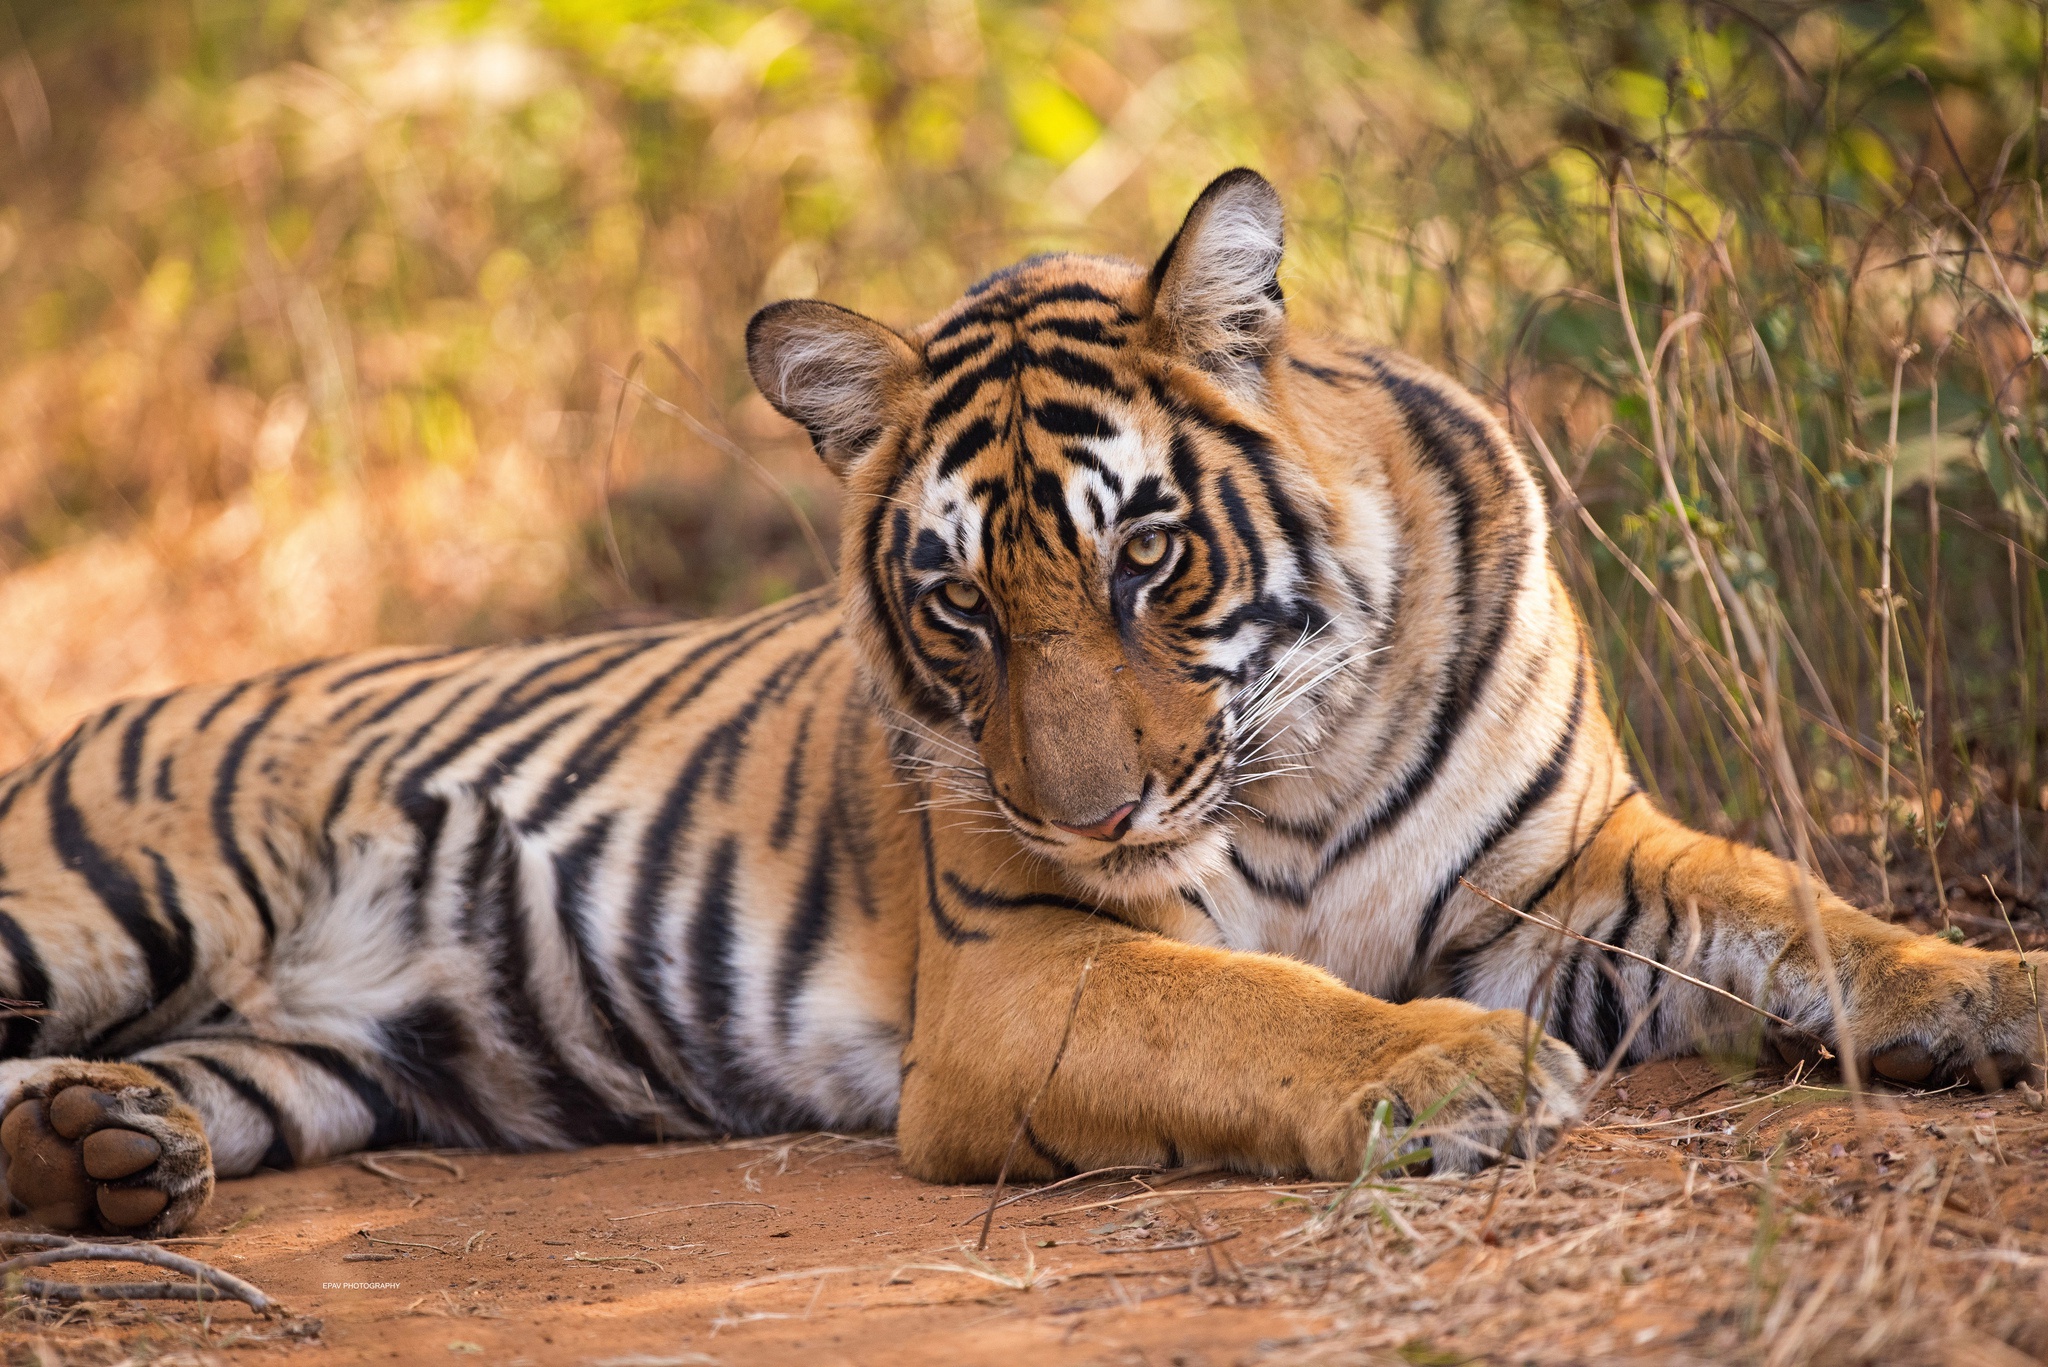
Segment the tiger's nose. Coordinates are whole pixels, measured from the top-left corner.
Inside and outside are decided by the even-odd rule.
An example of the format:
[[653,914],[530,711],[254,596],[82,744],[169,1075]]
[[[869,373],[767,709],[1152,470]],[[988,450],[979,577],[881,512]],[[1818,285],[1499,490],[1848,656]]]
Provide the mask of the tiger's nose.
[[1057,821],[1052,823],[1061,829],[1073,834],[1100,841],[1113,842],[1121,839],[1128,829],[1131,817],[1135,810],[1136,802],[1126,802],[1100,822],[1090,825],[1075,825]]

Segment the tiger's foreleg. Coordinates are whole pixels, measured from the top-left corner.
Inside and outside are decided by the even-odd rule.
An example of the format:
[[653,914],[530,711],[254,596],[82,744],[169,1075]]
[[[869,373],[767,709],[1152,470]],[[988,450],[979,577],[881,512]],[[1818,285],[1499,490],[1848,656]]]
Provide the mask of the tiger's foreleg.
[[1358,1176],[1379,1101],[1394,1137],[1419,1120],[1407,1147],[1428,1143],[1438,1170],[1472,1170],[1508,1152],[1541,1150],[1573,1115],[1584,1070],[1568,1048],[1535,1032],[1522,1014],[1436,999],[1393,1005],[1353,991],[1322,970],[1279,956],[1230,952],[1151,935],[1067,910],[1008,911],[982,929],[927,934],[920,953],[916,1015],[906,1059],[898,1135],[908,1169],[930,1181],[993,1179],[1018,1136],[1010,1175],[1033,1178],[1114,1165],[1213,1162],[1250,1172],[1306,1171],[1331,1180]]
[[28,1057],[0,1063],[0,1183],[13,1203],[44,1227],[161,1237],[183,1227],[207,1203],[217,1177],[241,1176],[262,1167],[288,1168],[403,1137],[403,1124],[384,1090],[342,1052],[326,1047],[223,1036],[169,1041],[115,1062]]
[[1767,1018],[1640,962],[1525,923],[1514,928],[1525,961],[1546,965],[1533,994],[1548,1001],[1550,1026],[1598,1063],[1634,1029],[1629,1059],[1683,1051],[1757,1031],[1787,1060],[1854,1047],[1861,1075],[1915,1085],[1967,1080],[1990,1089],[2039,1067],[2044,1052],[2035,959],[1957,945],[1877,920],[1803,876],[1795,866],[1760,850],[1687,830],[1639,795],[1626,799],[1528,912],[1547,921],[1564,921],[1582,935],[1676,967],[1770,1013]]

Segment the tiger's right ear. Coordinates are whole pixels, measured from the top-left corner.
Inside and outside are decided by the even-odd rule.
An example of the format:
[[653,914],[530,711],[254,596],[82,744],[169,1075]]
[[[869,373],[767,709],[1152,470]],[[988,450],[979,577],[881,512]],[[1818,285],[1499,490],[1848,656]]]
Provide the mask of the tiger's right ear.
[[1251,169],[1239,168],[1218,176],[1197,198],[1178,233],[1152,268],[1154,343],[1187,359],[1241,398],[1257,401],[1264,396],[1264,363],[1280,348],[1286,327],[1284,299],[1278,279],[1284,237],[1282,204],[1272,185]]
[[751,319],[746,332],[748,367],[756,386],[774,408],[806,429],[820,458],[840,476],[874,440],[890,389],[920,366],[918,354],[899,334],[872,319],[822,300],[785,300],[760,309]]

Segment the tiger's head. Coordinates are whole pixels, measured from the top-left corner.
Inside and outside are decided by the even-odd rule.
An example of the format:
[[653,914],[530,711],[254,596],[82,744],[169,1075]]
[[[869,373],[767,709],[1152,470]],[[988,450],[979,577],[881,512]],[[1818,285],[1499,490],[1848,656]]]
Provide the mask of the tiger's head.
[[748,326],[749,370],[771,404],[807,429],[820,456],[846,483],[841,583],[844,612],[901,733],[895,752],[933,784],[936,804],[1000,819],[1026,848],[1065,866],[1086,886],[1117,899],[1165,894],[1212,869],[1226,853],[1233,814],[1313,745],[1318,713],[1344,692],[1377,627],[1348,547],[1360,522],[1287,397],[1280,200],[1257,173],[1236,169],[1209,185],[1152,269],[1115,257],[1036,256],[982,280],[949,310],[908,335],[826,302],[790,300],[761,309]]

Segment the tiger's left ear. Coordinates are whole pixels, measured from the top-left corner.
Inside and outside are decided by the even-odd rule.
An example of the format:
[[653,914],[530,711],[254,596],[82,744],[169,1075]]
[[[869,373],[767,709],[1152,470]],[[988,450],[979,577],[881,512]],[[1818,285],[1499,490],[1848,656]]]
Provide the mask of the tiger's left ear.
[[1264,398],[1264,363],[1279,347],[1285,332],[1284,298],[1276,275],[1283,251],[1283,211],[1277,191],[1257,172],[1240,167],[1220,175],[1199,195],[1177,234],[1151,270],[1153,345],[1179,354],[1210,373],[1237,396],[1257,402]]

